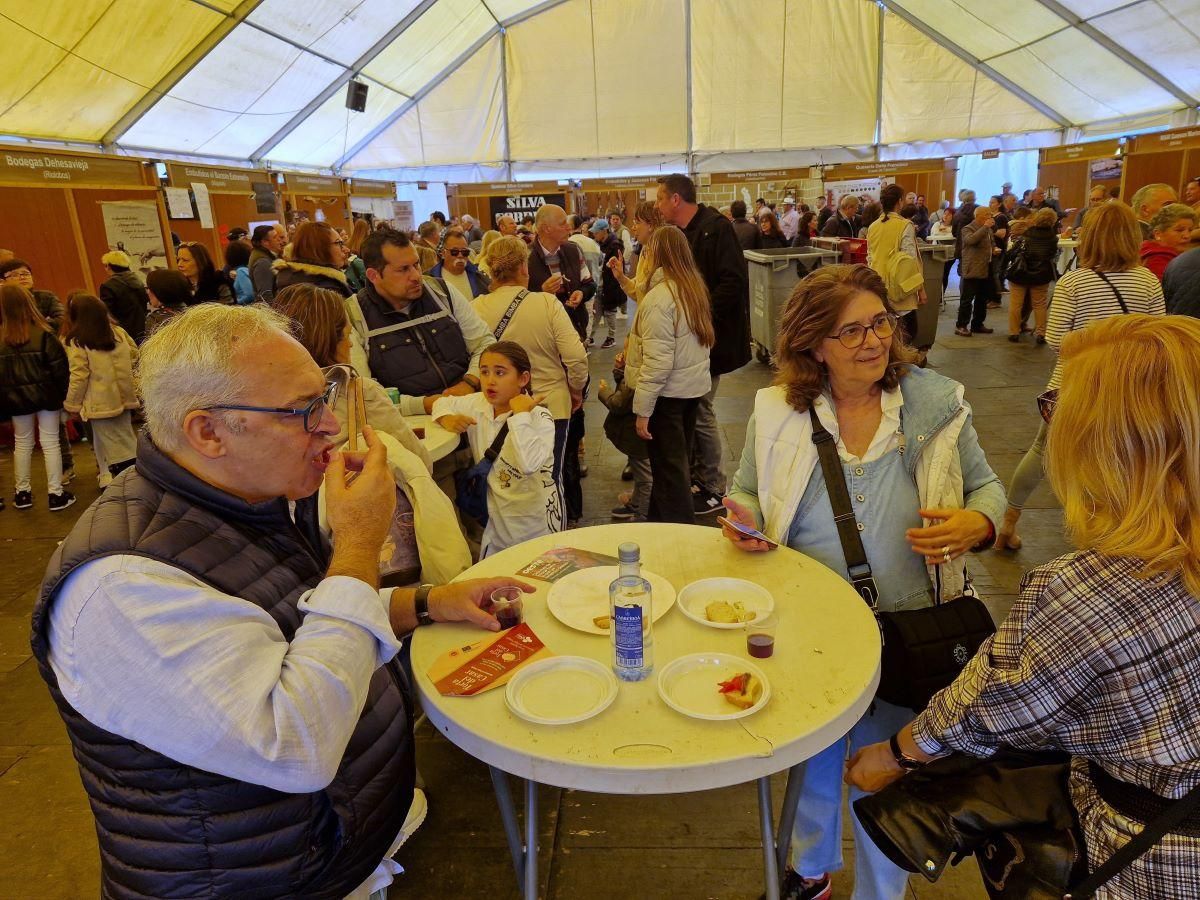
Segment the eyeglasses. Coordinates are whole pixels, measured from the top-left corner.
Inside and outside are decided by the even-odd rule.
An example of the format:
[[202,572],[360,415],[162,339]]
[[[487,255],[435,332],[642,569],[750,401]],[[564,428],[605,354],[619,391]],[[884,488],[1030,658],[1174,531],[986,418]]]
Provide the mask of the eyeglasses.
[[468,257],[470,253],[469,248],[463,248],[459,249],[447,249],[445,252],[451,256],[458,257]]
[[267,407],[231,404],[216,405],[204,408],[210,410],[251,411],[273,413],[288,416],[301,416],[304,431],[311,434],[317,430],[327,408],[332,408],[336,402],[337,395],[347,381],[340,377],[329,377],[335,374],[326,369],[327,383],[323,392],[301,408],[279,407]]
[[1037,396],[1037,403],[1040,415],[1046,423],[1049,423],[1055,410],[1059,394],[1059,389],[1050,389]]
[[853,350],[860,348],[865,343],[867,331],[873,331],[878,338],[883,339],[890,337],[894,334],[897,324],[897,317],[886,313],[875,318],[869,327],[857,323],[848,325],[833,335],[829,335],[826,339],[837,339],[845,348]]
[[3,278],[7,280],[28,279],[32,279],[32,273],[26,269],[19,269],[10,271],[4,274]]

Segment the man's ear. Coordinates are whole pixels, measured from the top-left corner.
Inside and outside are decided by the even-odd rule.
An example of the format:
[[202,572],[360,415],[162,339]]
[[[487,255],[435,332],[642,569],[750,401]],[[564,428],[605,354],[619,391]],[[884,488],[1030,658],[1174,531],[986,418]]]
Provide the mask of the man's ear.
[[224,427],[218,428],[218,424],[212,412],[207,410],[194,410],[185,417],[182,427],[185,442],[189,448],[207,459],[216,459],[226,456],[228,452],[227,439],[228,430]]

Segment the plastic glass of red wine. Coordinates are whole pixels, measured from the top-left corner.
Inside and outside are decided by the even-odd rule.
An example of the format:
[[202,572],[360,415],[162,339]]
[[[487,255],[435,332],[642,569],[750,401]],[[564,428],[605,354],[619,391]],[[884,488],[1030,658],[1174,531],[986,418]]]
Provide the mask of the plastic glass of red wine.
[[772,613],[765,616],[761,616],[745,625],[745,632],[747,644],[747,652],[749,656],[760,659],[769,658],[773,655],[778,626],[778,617]]
[[503,631],[522,623],[523,615],[523,592],[517,587],[505,587],[496,590],[491,595],[491,612],[499,622]]

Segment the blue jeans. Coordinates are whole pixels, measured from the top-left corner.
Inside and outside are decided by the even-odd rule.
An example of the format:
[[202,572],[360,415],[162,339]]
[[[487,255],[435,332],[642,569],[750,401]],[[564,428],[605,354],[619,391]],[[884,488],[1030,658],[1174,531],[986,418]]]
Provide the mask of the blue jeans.
[[[844,764],[847,758],[862,747],[886,740],[914,718],[913,711],[876,700],[873,707],[854,725],[849,734],[806,762],[803,767],[802,784],[792,839],[792,868],[803,877],[815,878],[843,867],[842,845],[843,787]],[[854,817],[855,859],[854,900],[901,900],[907,891],[908,873],[896,866],[875,845]],[[850,803],[865,794],[852,786],[849,791]]]

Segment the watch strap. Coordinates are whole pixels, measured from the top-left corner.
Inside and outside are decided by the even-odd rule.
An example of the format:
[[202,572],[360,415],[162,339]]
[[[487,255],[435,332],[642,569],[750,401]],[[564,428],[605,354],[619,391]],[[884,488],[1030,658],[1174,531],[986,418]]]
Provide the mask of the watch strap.
[[911,771],[922,767],[922,762],[904,754],[899,745],[898,736],[894,733],[889,739],[889,746],[893,756],[898,765],[906,771]]
[[429,594],[435,585],[430,584],[422,584],[417,588],[415,596],[414,606],[418,627],[434,624],[430,615],[428,603]]

